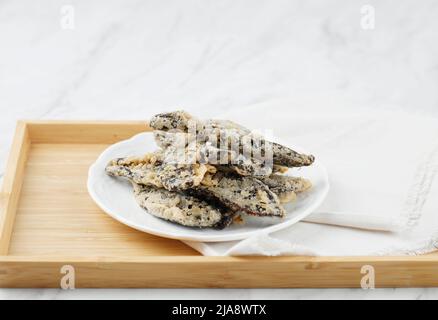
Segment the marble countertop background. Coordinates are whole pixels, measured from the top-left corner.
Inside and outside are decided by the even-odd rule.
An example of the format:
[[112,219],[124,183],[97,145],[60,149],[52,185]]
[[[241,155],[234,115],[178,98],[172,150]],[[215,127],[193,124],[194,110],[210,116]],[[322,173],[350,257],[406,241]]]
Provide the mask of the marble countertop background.
[[[261,1],[224,0],[150,1],[4,0],[0,4],[0,177],[2,176],[17,119],[145,119],[160,111],[182,108],[204,117],[219,116],[223,111],[273,99],[313,97],[324,103],[343,103],[354,109],[356,104],[364,104],[378,108],[398,108],[438,117],[438,2],[433,0],[366,1],[334,0],[291,1],[287,0]],[[242,299],[247,298],[360,298],[438,298],[438,289],[329,290],[264,290],[256,289],[226,290],[222,289],[178,290],[83,290],[65,291],[50,289],[0,289],[0,299],[25,298],[67,299],[72,298],[190,298]]]

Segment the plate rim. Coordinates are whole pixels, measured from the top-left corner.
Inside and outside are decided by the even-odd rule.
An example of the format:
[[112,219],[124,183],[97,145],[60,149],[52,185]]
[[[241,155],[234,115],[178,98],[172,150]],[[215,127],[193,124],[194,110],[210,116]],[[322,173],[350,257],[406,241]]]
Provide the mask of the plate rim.
[[[98,207],[108,215],[117,221],[139,231],[166,238],[186,241],[205,242],[221,242],[241,240],[246,239],[257,234],[267,234],[287,228],[300,221],[309,215],[317,209],[327,197],[330,187],[328,173],[325,166],[317,159],[315,162],[320,170],[321,176],[324,183],[324,187],[320,192],[320,196],[306,208],[303,213],[293,218],[273,225],[265,226],[261,226],[259,230],[254,230],[241,232],[237,232],[233,234],[205,235],[194,236],[177,234],[173,235],[165,231],[160,231],[155,228],[149,228],[145,226],[130,222],[129,219],[124,218],[114,210],[109,208],[102,202],[100,197],[96,193],[92,185],[93,180],[97,177],[93,172],[97,172],[96,168],[103,160],[103,158],[120,144],[132,142],[144,135],[153,133],[146,131],[134,135],[127,139],[121,140],[108,146],[105,150],[102,151],[96,159],[90,166],[88,170],[87,181],[87,189],[89,194]],[[304,149],[293,146],[296,148],[305,152]],[[277,141],[282,141],[279,139],[274,139]],[[145,213],[150,214],[146,210]],[[197,229],[191,229],[191,231],[196,230]]]

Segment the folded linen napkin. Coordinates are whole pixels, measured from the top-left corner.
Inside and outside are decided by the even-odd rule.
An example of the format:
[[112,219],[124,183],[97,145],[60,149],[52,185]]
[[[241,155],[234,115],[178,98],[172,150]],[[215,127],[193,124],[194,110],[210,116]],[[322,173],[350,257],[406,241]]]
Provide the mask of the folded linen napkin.
[[329,108],[306,102],[278,101],[255,105],[230,112],[222,117],[262,131],[268,130],[291,146],[298,145],[303,146],[321,160],[328,170],[331,188],[327,199],[319,209],[305,220],[283,230],[269,234],[261,232],[250,238],[240,241],[213,243],[185,242],[205,255],[323,255],[328,256],[341,255],[420,254],[435,250],[438,244],[438,182],[434,181],[438,170],[438,120],[400,111],[379,111],[362,108],[349,109],[333,105]]

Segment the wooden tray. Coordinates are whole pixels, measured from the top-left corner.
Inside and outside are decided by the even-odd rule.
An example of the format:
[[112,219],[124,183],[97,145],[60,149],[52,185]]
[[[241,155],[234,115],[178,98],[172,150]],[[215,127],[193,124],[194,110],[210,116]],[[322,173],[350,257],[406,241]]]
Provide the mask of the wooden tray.
[[438,286],[438,254],[405,257],[204,257],[179,241],[157,237],[131,229],[115,221],[100,210],[89,197],[86,187],[87,171],[89,166],[108,145],[149,129],[143,122],[90,122],[33,121],[18,123],[4,180],[0,209],[0,287],[59,287],[62,276],[61,268],[66,265],[74,266],[76,287],[231,287],[235,288],[264,287],[360,287],[362,277],[361,268],[365,265],[374,266],[376,287]]

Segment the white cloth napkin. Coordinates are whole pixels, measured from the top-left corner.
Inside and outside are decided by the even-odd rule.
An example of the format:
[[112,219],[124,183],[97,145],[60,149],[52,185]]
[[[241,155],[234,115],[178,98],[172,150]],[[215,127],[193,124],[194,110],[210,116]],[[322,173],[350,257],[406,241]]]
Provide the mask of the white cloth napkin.
[[304,221],[282,230],[268,235],[262,231],[253,237],[240,241],[213,243],[185,242],[205,255],[320,255],[324,256],[347,255],[380,255],[421,254],[435,250],[438,245],[438,183],[435,178],[438,168],[438,120],[399,111],[379,111],[362,108],[347,109],[343,107],[284,101],[259,104],[234,111],[222,116],[253,129],[270,130],[284,142],[303,146],[321,160],[328,170],[331,188],[327,199],[319,209]]

